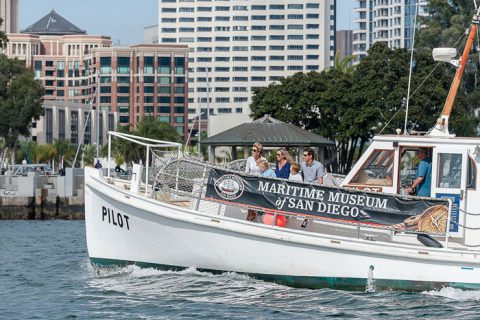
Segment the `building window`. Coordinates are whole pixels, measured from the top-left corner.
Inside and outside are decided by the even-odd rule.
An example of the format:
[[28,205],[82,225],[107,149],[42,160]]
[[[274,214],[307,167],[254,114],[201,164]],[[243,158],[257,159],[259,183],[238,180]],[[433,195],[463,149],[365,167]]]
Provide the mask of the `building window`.
[[117,73],[122,74],[126,74],[130,73],[130,57],[118,57],[117,60]]
[[91,117],[89,117],[89,112],[84,112],[84,118],[86,122],[85,130],[84,135],[84,144],[90,144],[91,142]]
[[46,136],[46,143],[52,143],[53,141],[53,110],[51,109],[46,109],[45,112],[45,116]]
[[288,4],[288,9],[303,9],[303,4]]

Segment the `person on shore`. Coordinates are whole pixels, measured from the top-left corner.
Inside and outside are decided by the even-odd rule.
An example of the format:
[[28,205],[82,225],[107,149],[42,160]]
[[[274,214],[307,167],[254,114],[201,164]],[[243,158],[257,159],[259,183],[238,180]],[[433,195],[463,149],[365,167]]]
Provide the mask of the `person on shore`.
[[293,163],[291,166],[290,170],[290,174],[288,179],[291,181],[298,181],[302,182],[303,180],[302,176],[300,172],[301,168],[299,164],[297,163]]
[[267,160],[260,160],[259,164],[260,172],[261,170],[261,175],[267,177],[271,177],[275,178],[276,177],[275,173],[270,167],[270,165]]
[[262,156],[263,150],[263,145],[258,142],[255,142],[253,146],[252,151],[252,155],[248,158],[246,163],[245,172],[250,174],[259,175],[261,174],[260,169],[258,165],[261,160],[267,160]]
[[321,185],[323,184],[324,176],[324,167],[322,163],[318,161],[314,160],[315,153],[312,147],[304,150],[303,155],[304,162],[302,162],[301,167],[303,173],[304,181],[306,182],[313,183]]
[[282,147],[282,148],[278,149],[276,153],[276,162],[275,173],[276,177],[286,179],[288,179],[290,174],[290,169],[292,162],[293,164],[293,160],[292,158],[286,149]]
[[412,194],[417,187],[416,194],[418,196],[427,197],[431,197],[431,159],[428,155],[428,149],[424,148],[417,149],[417,156],[420,160],[418,167],[417,177],[409,188],[406,188],[407,193]]

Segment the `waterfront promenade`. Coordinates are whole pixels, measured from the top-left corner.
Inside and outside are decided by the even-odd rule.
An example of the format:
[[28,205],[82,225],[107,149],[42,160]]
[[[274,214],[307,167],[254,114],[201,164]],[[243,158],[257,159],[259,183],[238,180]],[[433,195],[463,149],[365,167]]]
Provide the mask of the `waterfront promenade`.
[[42,175],[32,172],[24,176],[16,176],[6,175],[0,176],[0,220],[5,219],[39,220],[58,219],[67,219],[71,220],[84,219],[84,184],[83,169],[77,169],[67,168],[64,176],[54,175]]

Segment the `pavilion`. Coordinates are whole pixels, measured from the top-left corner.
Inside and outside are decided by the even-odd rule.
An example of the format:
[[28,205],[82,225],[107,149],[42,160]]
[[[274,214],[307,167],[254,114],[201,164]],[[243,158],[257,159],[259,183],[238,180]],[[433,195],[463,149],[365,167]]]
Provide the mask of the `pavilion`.
[[209,152],[208,157],[210,162],[215,162],[215,148],[220,147],[231,147],[232,160],[237,160],[237,147],[242,147],[251,148],[255,142],[259,142],[266,148],[284,147],[295,150],[298,156],[301,148],[313,147],[316,151],[318,160],[323,161],[325,158],[325,149],[328,147],[334,147],[335,143],[328,139],[315,134],[291,124],[275,119],[269,115],[268,115],[249,123],[245,123],[220,133],[207,138],[200,142],[208,147]]

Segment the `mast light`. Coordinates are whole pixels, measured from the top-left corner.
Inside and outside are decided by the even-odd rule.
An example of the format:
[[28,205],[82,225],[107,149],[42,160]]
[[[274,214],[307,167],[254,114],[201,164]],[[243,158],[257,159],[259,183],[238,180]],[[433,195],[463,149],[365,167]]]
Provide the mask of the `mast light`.
[[432,52],[432,54],[434,61],[439,61],[446,62],[450,63],[456,67],[458,67],[459,63],[459,60],[457,60],[453,59],[457,56],[457,50],[454,48],[434,48]]

